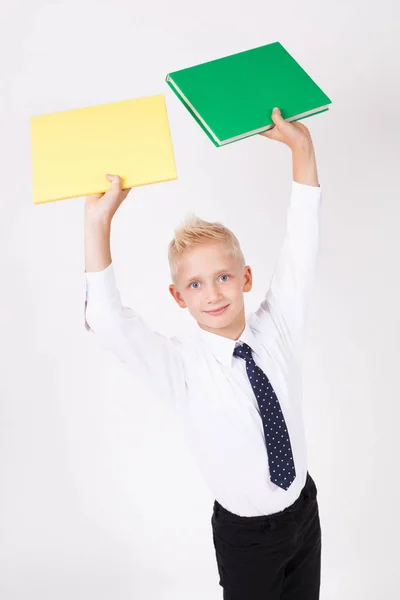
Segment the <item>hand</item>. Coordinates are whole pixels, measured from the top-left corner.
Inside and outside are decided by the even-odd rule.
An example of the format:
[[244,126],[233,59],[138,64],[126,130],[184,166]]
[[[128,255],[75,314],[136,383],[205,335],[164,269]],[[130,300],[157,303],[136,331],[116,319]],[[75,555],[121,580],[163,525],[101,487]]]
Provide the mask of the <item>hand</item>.
[[294,122],[292,123],[285,120],[281,115],[279,108],[274,108],[272,115],[272,119],[274,123],[274,128],[259,134],[270,139],[281,142],[287,145],[292,151],[312,144],[311,135],[309,131],[305,125],[299,122]]
[[111,221],[115,213],[127,196],[131,188],[123,189],[121,187],[121,178],[117,175],[106,175],[106,177],[111,183],[110,188],[103,194],[99,194],[87,196],[84,209],[86,217],[107,222]]

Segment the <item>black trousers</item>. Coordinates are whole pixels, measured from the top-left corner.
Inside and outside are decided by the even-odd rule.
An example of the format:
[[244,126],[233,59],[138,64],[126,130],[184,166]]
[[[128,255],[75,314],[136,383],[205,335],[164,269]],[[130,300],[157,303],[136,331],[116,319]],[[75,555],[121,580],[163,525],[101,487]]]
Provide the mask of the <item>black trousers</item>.
[[321,530],[317,498],[317,489],[314,481],[308,473],[305,485],[299,497],[292,505],[280,512],[265,516],[244,517],[233,514],[215,501],[211,524],[220,580],[219,584],[223,587],[223,600],[319,600],[320,586],[321,546]]

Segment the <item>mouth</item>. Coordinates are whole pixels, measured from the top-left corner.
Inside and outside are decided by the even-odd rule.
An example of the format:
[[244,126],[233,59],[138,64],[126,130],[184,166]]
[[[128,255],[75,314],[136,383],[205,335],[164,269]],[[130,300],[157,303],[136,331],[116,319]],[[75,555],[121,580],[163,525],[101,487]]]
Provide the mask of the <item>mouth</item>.
[[219,309],[211,311],[205,311],[206,313],[207,314],[215,316],[217,316],[223,313],[229,306],[230,305],[225,305],[227,306],[222,307]]

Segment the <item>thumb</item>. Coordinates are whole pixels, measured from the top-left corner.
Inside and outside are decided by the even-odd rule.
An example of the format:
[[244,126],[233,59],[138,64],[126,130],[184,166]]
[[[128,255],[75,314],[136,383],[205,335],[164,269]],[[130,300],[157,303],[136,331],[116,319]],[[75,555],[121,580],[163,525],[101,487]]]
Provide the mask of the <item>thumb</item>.
[[111,183],[111,188],[115,193],[119,193],[121,190],[121,178],[117,175],[113,175],[107,174],[106,177]]
[[275,107],[272,112],[272,113],[271,117],[275,125],[281,125],[284,120],[282,117],[280,109],[277,107]]
[[276,126],[281,124],[283,120],[281,116],[281,113],[279,108],[275,107],[272,112],[272,113],[271,117],[274,124],[270,129],[260,134],[268,138],[274,139],[276,135]]

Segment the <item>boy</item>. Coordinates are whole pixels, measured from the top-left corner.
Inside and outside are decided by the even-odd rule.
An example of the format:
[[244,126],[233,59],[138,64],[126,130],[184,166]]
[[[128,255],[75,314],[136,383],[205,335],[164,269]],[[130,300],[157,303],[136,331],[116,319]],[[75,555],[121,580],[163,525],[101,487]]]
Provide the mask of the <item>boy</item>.
[[321,533],[316,486],[308,471],[301,402],[301,357],[304,340],[306,310],[318,255],[321,194],[311,134],[303,124],[286,122],[276,108],[272,115],[274,127],[261,135],[285,144],[291,149],[293,162],[292,192],[286,237],[266,296],[256,312],[245,317],[243,293],[252,288],[252,271],[245,263],[238,240],[230,230],[218,223],[209,223],[195,218],[178,231],[168,247],[172,281],[169,291],[180,307],[188,309],[199,325],[195,334],[182,337],[167,338],[152,331],[136,312],[122,306],[113,271],[110,249],[110,230],[112,217],[130,190],[122,190],[119,176],[107,176],[112,186],[105,194],[87,197],[85,207],[86,325],[132,372],[150,385],[182,418],[185,433],[203,474],[215,497],[211,522],[219,576],[225,600],[318,600],[320,585]]

